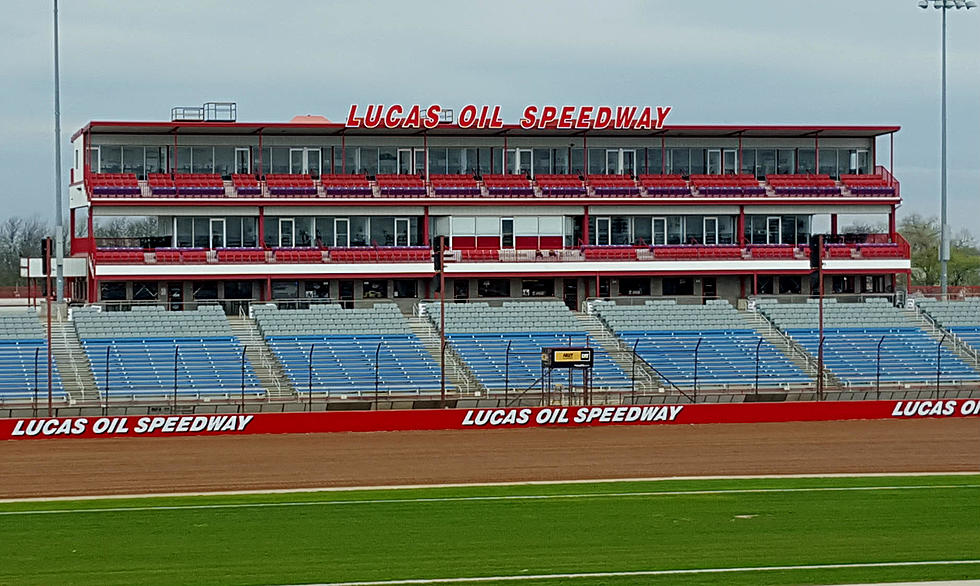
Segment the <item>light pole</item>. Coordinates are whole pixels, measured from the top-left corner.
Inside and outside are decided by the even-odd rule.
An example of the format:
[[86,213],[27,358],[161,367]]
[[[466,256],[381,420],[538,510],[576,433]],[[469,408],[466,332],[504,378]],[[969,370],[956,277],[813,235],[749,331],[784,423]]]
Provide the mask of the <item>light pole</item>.
[[923,9],[928,9],[930,2],[934,9],[942,10],[941,29],[941,164],[941,238],[939,256],[941,267],[940,281],[942,298],[947,299],[948,291],[949,231],[947,219],[947,128],[946,51],[946,14],[948,9],[970,9],[978,6],[974,0],[919,0],[918,6]]

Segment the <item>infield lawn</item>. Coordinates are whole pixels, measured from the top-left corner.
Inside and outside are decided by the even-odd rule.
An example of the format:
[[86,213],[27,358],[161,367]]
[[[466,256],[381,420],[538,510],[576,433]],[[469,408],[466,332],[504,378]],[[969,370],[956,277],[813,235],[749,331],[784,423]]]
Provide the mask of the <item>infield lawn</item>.
[[[617,482],[388,490],[330,491],[277,494],[0,503],[0,584],[290,584],[479,577],[526,577],[515,584],[815,584],[934,579],[980,578],[980,475],[942,476]],[[648,573],[717,568],[725,573]],[[917,565],[870,566],[869,564],[925,562]],[[846,565],[841,568],[799,568],[816,565]],[[613,575],[557,576],[595,573]]]

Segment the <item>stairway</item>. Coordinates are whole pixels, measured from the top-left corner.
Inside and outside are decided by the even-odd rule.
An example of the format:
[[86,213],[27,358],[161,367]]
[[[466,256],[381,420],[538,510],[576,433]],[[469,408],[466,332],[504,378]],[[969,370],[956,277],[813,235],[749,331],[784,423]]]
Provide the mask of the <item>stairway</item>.
[[[52,308],[51,352],[65,390],[68,394],[70,403],[86,402],[94,402],[99,400],[99,394],[88,357],[82,347],[79,339],[72,323],[67,320],[67,311],[63,304],[54,304]],[[46,310],[39,310],[38,315],[42,323],[42,327],[46,328],[47,321]]]
[[[818,378],[817,360],[815,356],[810,355],[803,347],[776,327],[764,316],[758,312],[743,310],[738,310],[742,316],[762,337],[776,348],[814,381]],[[844,384],[828,369],[824,368],[824,384],[825,390],[845,390]]]
[[914,325],[922,329],[937,342],[943,341],[943,346],[953,353],[974,370],[980,372],[980,354],[953,334],[940,327],[928,316],[915,310],[901,309],[903,315]]
[[[449,344],[447,342],[446,355],[446,366],[447,392],[450,385],[455,386],[459,395],[472,396],[482,396],[487,394],[486,389],[482,386]],[[440,361],[441,349],[441,341],[437,329],[423,316],[408,316],[407,320],[413,333],[419,338],[423,346],[433,358],[438,365]]]
[[[576,318],[591,337],[617,364],[629,377],[633,373],[634,359],[632,349],[623,343],[621,339],[609,332],[599,319],[586,313],[578,312],[573,312]],[[635,360],[636,376],[635,387],[636,393],[649,393],[658,392],[662,387],[669,386],[665,383],[641,360]]]
[[227,318],[233,333],[245,348],[245,354],[255,372],[258,379],[265,389],[269,398],[275,400],[290,399],[295,398],[296,394],[280,363],[269,349],[251,318],[242,315],[235,317],[230,316]]

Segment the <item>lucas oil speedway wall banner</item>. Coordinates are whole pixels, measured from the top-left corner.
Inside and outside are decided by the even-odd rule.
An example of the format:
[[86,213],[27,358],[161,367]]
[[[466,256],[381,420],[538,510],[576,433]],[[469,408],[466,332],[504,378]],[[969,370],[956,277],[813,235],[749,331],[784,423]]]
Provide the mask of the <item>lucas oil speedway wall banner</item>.
[[151,416],[88,417],[0,419],[0,440],[56,438],[144,437],[212,435],[398,431],[403,430],[448,430],[626,425],[649,425],[815,421],[870,419],[890,419],[980,417],[980,400],[918,400],[914,401],[865,401],[609,406],[597,406],[424,410],[359,411]]

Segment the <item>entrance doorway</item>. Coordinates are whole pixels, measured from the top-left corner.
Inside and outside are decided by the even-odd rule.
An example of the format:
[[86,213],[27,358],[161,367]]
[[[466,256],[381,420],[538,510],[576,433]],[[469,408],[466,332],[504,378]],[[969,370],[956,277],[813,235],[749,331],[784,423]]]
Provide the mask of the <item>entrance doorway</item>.
[[563,299],[566,305],[570,309],[574,311],[578,309],[578,279],[567,278],[563,280]]

